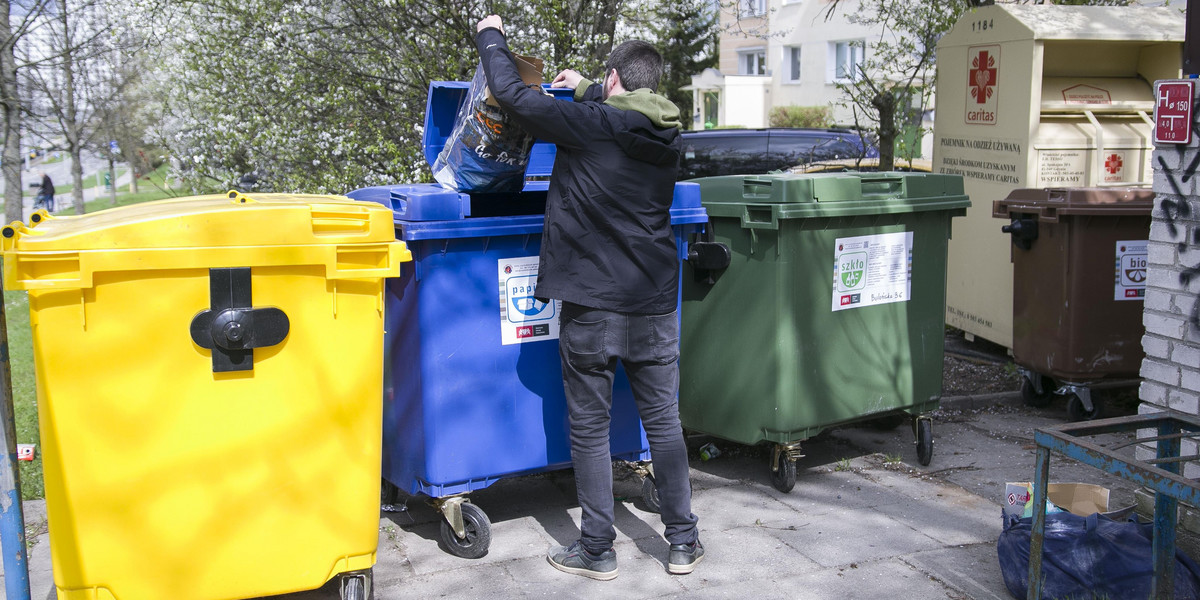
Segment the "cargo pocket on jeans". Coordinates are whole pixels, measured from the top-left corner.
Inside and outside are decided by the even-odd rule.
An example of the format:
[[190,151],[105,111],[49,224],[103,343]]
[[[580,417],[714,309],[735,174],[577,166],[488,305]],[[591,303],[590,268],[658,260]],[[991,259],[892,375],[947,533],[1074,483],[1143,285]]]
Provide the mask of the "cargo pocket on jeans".
[[607,364],[608,358],[606,352],[606,335],[607,321],[590,322],[570,321],[561,333],[563,347],[565,348],[568,362],[572,367],[582,370],[590,370],[602,368]]
[[659,364],[667,364],[677,361],[679,357],[679,325],[677,311],[666,314],[647,317],[651,335],[651,347],[650,352],[653,361]]

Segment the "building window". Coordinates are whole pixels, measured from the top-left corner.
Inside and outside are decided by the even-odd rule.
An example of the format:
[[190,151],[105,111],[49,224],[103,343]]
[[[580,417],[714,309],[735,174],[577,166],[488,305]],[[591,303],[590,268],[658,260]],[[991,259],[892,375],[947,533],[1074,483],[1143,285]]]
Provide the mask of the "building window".
[[863,62],[864,54],[864,40],[853,40],[852,41],[830,42],[831,66],[829,81],[851,81],[859,79],[862,75],[860,68]]
[[797,46],[784,48],[784,64],[787,65],[785,73],[786,81],[791,82],[799,82],[801,78],[801,48]]
[[738,17],[751,17],[762,16],[766,14],[766,0],[738,0]]
[[765,56],[765,50],[760,48],[758,49],[739,51],[738,70],[739,75],[766,75]]

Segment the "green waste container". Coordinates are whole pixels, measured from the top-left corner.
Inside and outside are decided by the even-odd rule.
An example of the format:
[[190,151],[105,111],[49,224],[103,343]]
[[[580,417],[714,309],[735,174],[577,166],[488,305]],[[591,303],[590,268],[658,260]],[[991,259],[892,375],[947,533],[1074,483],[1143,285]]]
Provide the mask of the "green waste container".
[[908,173],[842,173],[712,177],[696,180],[710,221],[704,235],[731,248],[731,262],[727,270],[705,271],[685,267],[682,308],[680,415],[685,428],[743,444],[772,443],[772,484],[785,493],[793,488],[800,443],[830,426],[883,416],[897,426],[905,413],[912,415],[920,463],[928,464],[932,451],[931,423],[925,413],[936,408],[940,399],[943,368],[947,246],[953,216],[963,216],[969,204],[961,176]]

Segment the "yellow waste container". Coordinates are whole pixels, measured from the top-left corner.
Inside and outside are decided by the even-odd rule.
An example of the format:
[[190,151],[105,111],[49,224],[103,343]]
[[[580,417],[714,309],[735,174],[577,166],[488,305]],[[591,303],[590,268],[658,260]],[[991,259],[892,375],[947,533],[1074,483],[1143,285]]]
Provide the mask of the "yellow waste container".
[[345,597],[367,597],[377,544],[380,473],[384,278],[398,276],[401,263],[412,259],[403,242],[395,241],[392,210],[335,196],[243,195],[232,193],[147,203],[80,216],[51,217],[39,211],[30,227],[17,223],[2,228],[4,287],[28,290],[52,561],[58,597],[63,600],[171,600],[248,598],[318,588],[340,573]]

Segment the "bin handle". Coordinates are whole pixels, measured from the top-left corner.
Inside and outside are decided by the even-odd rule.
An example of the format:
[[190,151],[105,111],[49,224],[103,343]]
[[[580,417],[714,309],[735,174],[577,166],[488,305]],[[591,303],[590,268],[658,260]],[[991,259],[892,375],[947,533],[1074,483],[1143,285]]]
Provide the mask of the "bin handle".
[[861,192],[862,196],[867,197],[877,197],[881,196],[894,197],[901,196],[904,188],[904,179],[899,177],[891,176],[884,176],[880,177],[865,177],[860,180]]
[[778,229],[778,220],[774,206],[762,206],[746,205],[743,207],[742,224],[743,227],[749,229],[767,229],[774,230]]
[[771,197],[774,185],[772,180],[751,178],[745,178],[743,181],[743,198],[764,199]]
[[212,369],[213,373],[254,370],[254,348],[274,346],[286,339],[290,326],[289,318],[281,309],[274,307],[252,307],[251,269],[247,267],[210,269],[210,307],[196,314],[189,326],[191,339],[200,347],[211,350]]

